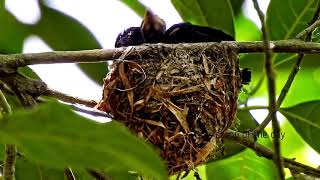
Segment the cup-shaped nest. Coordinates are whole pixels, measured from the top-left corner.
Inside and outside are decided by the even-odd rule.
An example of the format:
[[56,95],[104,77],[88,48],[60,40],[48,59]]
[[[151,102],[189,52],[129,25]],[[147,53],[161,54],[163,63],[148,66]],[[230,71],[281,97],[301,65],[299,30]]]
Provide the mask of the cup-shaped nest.
[[139,54],[132,55],[133,51],[128,51],[131,57],[136,56],[136,60],[127,60],[123,58],[114,62],[104,82],[103,97],[97,107],[113,116],[115,120],[119,121],[139,136],[153,144],[167,164],[170,175],[183,171],[192,169],[196,166],[205,162],[217,149],[217,145],[224,133],[233,123],[237,107],[237,100],[241,87],[240,71],[238,61],[238,56],[235,50],[228,45],[216,43],[212,45],[185,46],[181,44],[174,45],[170,48],[163,47],[160,43],[158,48],[148,49],[148,58],[142,59]]

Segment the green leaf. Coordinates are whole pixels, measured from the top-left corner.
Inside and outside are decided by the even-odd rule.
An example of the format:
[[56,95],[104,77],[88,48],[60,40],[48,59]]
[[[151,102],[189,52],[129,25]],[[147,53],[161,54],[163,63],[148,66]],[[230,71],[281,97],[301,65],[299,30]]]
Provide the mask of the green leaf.
[[240,179],[253,180],[257,179],[266,180],[271,180],[276,179],[276,169],[271,161],[262,157],[257,156],[254,152],[249,149],[247,149],[240,153],[226,159],[213,162],[206,165],[207,179],[212,179],[214,176],[214,179]]
[[76,180],[91,180],[93,179],[91,175],[89,175],[89,173],[85,170],[78,170],[72,169],[74,175]]
[[[316,100],[320,99],[320,92],[319,94],[320,84],[319,76],[320,70],[320,61],[318,61],[320,55],[306,55],[303,60],[303,62],[299,71],[295,78],[291,87],[281,107],[286,107],[295,105],[303,102]],[[294,61],[289,61],[280,65],[276,70],[277,74],[277,89],[279,95],[281,89],[284,85],[289,75],[296,60],[296,56]]]
[[[107,172],[107,175],[112,177],[112,180],[139,180],[140,178],[139,179],[139,174],[135,173],[131,173],[126,171],[111,171]],[[146,179],[148,179],[147,177]]]
[[0,8],[0,54],[10,54],[22,52],[23,42],[25,38],[29,33],[27,28],[28,27],[18,21],[11,13],[4,8]]
[[[248,110],[244,110],[238,109],[237,114],[238,124],[240,125],[235,125],[235,129],[240,132],[247,132],[250,130],[254,129],[257,125],[257,123],[253,116],[252,116]],[[241,152],[246,148],[234,142],[227,139],[225,139],[224,142],[224,150],[223,155],[220,155],[220,153],[216,155],[215,154],[215,159],[212,160],[214,161],[218,160],[225,158]]]
[[171,0],[172,3],[177,10],[180,15],[185,22],[189,22],[193,24],[215,28],[220,29],[234,37],[235,32],[234,31],[233,12],[229,1],[223,0],[214,0],[216,1],[208,0]]
[[[307,27],[309,22],[311,21],[315,13],[319,3],[319,0],[311,0],[307,1],[295,0],[271,0],[267,12],[267,19],[266,21],[269,32],[270,38],[272,40],[282,40],[293,39],[299,33]],[[277,63],[281,63],[283,61],[288,61],[293,59],[291,55],[277,55],[279,54],[273,56],[273,61]],[[280,7],[288,7],[286,8],[278,8]]]
[[237,15],[241,12],[242,6],[244,2],[244,0],[230,0],[230,3],[232,7],[234,15]]
[[311,147],[319,153],[320,153],[320,141],[318,141],[318,137],[320,136],[320,110],[319,112],[320,106],[320,101],[312,101],[303,103],[287,108],[281,108],[280,111],[289,121],[294,127],[296,130]]
[[236,17],[235,22],[236,40],[239,41],[256,41],[261,39],[261,33],[259,29],[251,20],[246,17],[241,13]]
[[0,122],[0,142],[13,144],[17,145],[24,155],[29,158],[42,165],[56,169],[60,169],[69,165],[73,168],[78,169],[92,168],[103,169],[106,171],[113,171],[117,170],[122,171],[134,170],[152,177],[159,179],[165,179],[166,175],[164,166],[161,160],[155,151],[141,140],[129,133],[127,129],[118,123],[114,122],[104,124],[92,121],[72,112],[69,107],[56,103],[47,103],[30,110],[18,111],[14,112],[13,115],[6,118]]
[[143,17],[145,12],[146,7],[140,2],[137,0],[120,0],[121,2],[125,4],[129,7],[137,14],[141,17]]
[[[271,40],[281,40],[294,38],[297,34],[307,27],[309,22],[311,21],[316,11],[319,1],[319,0],[280,0],[282,1],[276,0],[271,0],[267,12],[267,18],[266,22],[268,27]],[[285,8],[278,8],[280,7],[287,7]]]
[[[8,11],[5,8],[1,7],[0,8],[0,54],[8,54],[21,53],[22,51],[24,40],[29,34],[30,36],[30,30],[28,26],[20,22]],[[30,77],[37,79],[39,78],[37,74],[31,69],[28,67],[22,67],[24,68],[19,68],[19,72],[20,72]],[[4,1],[0,1],[3,2],[4,4]]]
[[320,29],[319,28],[315,28],[317,29],[313,31],[312,36],[312,42],[320,42]]
[[22,67],[18,68],[18,72],[25,75],[25,76],[29,77],[33,79],[37,79],[40,80],[41,78],[30,68],[26,66],[27,67]]
[[[237,154],[225,159],[213,162],[206,164],[206,171],[207,179],[212,179],[214,176],[214,179],[245,179],[250,180],[261,179],[265,180],[272,179],[270,180],[277,179],[277,172],[272,161],[267,159],[263,157],[258,156],[256,153],[249,149],[247,149]],[[261,144],[268,147],[272,144],[269,138],[259,138],[258,141]]]
[[[37,24],[33,26],[33,30],[35,34],[39,36],[51,47],[55,50],[77,50],[96,49],[101,47],[97,40],[89,30],[79,22],[73,18],[51,8],[41,5],[41,13],[42,15],[40,20]],[[97,83],[102,84],[103,79],[107,72],[107,67],[106,63],[97,63],[93,64],[79,64],[79,67],[92,79]]]
[[27,158],[22,156],[18,156],[16,161],[15,168],[15,177],[17,180],[22,179],[42,180],[49,180],[64,179],[64,171],[62,170],[57,170],[49,168],[47,168],[38,164]]

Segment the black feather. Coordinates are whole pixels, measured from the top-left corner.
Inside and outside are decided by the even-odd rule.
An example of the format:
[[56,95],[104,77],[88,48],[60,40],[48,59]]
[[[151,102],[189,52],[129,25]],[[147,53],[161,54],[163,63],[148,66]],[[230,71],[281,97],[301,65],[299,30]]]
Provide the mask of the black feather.
[[165,36],[164,42],[167,43],[187,43],[208,42],[213,42],[230,41],[234,41],[234,38],[220,30],[208,27],[193,25],[190,23],[180,23],[172,26],[166,31]]
[[116,40],[115,45],[116,48],[121,47],[133,46],[140,45],[144,43],[144,40],[143,40],[140,27],[131,27],[127,29],[126,30],[119,34]]

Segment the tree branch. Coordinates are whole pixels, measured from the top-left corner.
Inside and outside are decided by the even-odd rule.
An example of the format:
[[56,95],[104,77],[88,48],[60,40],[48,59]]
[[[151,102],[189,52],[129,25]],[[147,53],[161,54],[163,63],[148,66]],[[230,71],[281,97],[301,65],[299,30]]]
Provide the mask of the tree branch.
[[[276,116],[277,109],[276,102],[276,94],[275,79],[275,75],[274,71],[272,67],[272,54],[271,47],[269,41],[268,33],[267,28],[265,22],[265,17],[259,6],[257,0],[253,0],[253,3],[256,10],[260,19],[262,26],[262,32],[265,49],[265,67],[267,78],[268,87],[269,105],[269,115],[268,115],[272,120],[272,128],[275,133],[280,133],[280,126]],[[283,160],[281,156],[281,146],[279,138],[274,138],[273,141],[275,153],[273,159],[278,171],[279,179],[283,180],[285,179]]]
[[73,104],[78,104],[85,105],[85,106],[93,108],[97,103],[96,101],[92,100],[88,100],[76,97],[71,96],[67,94],[60,92],[56,90],[51,89],[47,87],[46,87],[43,92],[42,95],[46,96],[53,97],[62,101],[67,102]]
[[[114,49],[101,49],[77,51],[56,51],[40,53],[13,54],[5,55],[0,55],[0,72],[3,72],[9,68],[15,68],[35,64],[43,64],[66,63],[88,63],[103,62],[118,59],[126,50],[126,48],[118,48]],[[127,54],[125,58],[126,60],[141,58],[146,58],[158,51],[172,51],[178,47],[195,48],[208,48],[213,45],[222,46],[227,46],[238,51],[238,53],[262,53],[265,49],[264,43],[259,41],[255,42],[233,42],[225,42],[217,43],[218,42],[201,43],[168,44],[148,44],[127,48],[132,48],[131,52]],[[320,54],[320,43],[305,42],[297,40],[285,40],[281,41],[270,41],[270,47],[273,52],[278,53],[300,53],[300,52],[312,54]]]
[[[228,139],[235,141],[241,145],[242,145],[249,148],[254,151],[259,155],[271,160],[272,160],[275,155],[273,151],[266,147],[256,142],[255,141],[253,137],[249,138],[248,139],[247,134],[245,134],[235,131],[231,130],[227,130],[226,134],[225,132],[225,137]],[[287,168],[295,170],[297,172],[301,172],[305,174],[311,175],[315,177],[320,177],[320,170],[300,163],[288,158],[283,158],[284,162],[284,166]]]

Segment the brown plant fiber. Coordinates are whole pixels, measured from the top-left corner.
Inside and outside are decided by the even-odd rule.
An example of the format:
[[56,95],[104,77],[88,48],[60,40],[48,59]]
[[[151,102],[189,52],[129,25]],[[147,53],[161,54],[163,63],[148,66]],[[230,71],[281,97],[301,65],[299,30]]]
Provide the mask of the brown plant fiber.
[[201,46],[194,48],[189,48],[179,44],[172,52],[162,48],[160,43],[159,48],[149,51],[149,59],[143,59],[137,54],[137,60],[125,60],[125,56],[112,64],[111,69],[104,81],[103,97],[98,106],[99,109],[113,115],[114,119],[121,122],[140,137],[152,143],[166,162],[170,174],[175,174],[179,172],[192,169],[196,166],[206,162],[212,152],[216,151],[217,145],[225,131],[232,125],[237,108],[237,100],[241,87],[240,72],[237,53],[226,46],[221,45]]

